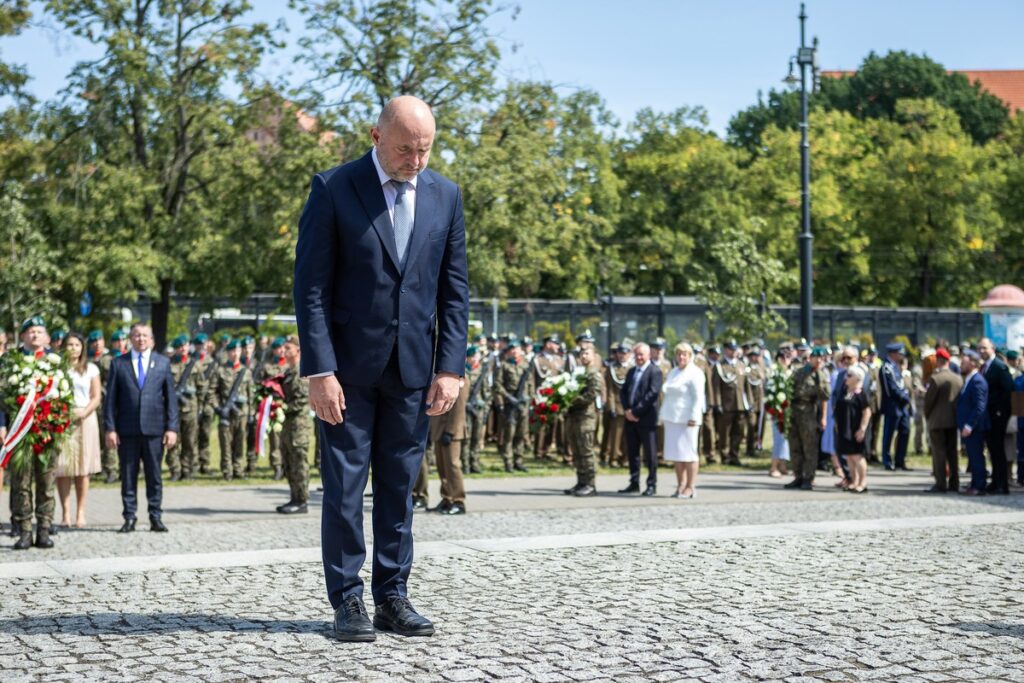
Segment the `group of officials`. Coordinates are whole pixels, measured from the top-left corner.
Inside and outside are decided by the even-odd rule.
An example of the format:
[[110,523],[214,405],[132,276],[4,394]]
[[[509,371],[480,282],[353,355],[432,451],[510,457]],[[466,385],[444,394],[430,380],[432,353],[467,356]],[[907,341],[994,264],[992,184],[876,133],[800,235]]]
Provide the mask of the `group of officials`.
[[[259,349],[253,337],[234,339],[224,334],[217,345],[204,334],[175,337],[164,354],[154,350],[151,328],[136,323],[128,332],[117,330],[107,340],[99,329],[85,336],[87,359],[82,365],[96,367],[102,394],[96,410],[103,431],[101,465],[97,474],[109,483],[121,480],[124,525],[119,529],[126,533],[135,530],[137,511],[136,488],[140,469],[145,478],[150,528],[154,531],[167,531],[162,521],[162,467],[165,462],[172,482],[210,472],[210,440],[216,427],[221,451],[221,474],[225,480],[253,474],[259,452],[267,448],[275,479],[288,478],[291,499],[276,508],[282,515],[308,512],[309,482],[309,449],[314,430],[308,398],[308,382],[298,374],[301,353],[297,336],[281,337]],[[55,451],[46,458],[33,458],[31,466],[11,477],[12,536],[19,537],[15,549],[53,547],[54,524],[54,465],[67,454]],[[41,354],[64,353],[63,342],[70,335],[62,330],[48,331],[42,316],[32,316],[21,325],[19,345],[0,353]],[[265,430],[266,444],[255,431],[255,416],[261,396],[267,396],[283,415],[283,421],[272,417],[276,426]],[[82,417],[74,418],[64,444],[81,438]],[[6,426],[6,416],[0,415],[0,429]],[[33,517],[36,523],[36,538],[32,538]],[[79,490],[79,511],[84,504]]]

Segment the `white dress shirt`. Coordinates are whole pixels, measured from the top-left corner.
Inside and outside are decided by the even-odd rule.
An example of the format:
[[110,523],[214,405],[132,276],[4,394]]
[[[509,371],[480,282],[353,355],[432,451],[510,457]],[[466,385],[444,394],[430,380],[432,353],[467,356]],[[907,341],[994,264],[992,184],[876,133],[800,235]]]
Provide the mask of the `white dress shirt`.
[[[131,364],[136,380],[138,380],[138,375],[139,353],[133,349],[131,352]],[[150,365],[151,349],[142,352],[142,362],[148,376]]]

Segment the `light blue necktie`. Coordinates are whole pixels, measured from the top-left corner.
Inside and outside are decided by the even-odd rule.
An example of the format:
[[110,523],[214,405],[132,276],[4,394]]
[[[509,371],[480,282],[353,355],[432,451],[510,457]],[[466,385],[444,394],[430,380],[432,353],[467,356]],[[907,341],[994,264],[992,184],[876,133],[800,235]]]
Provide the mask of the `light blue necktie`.
[[140,353],[138,356],[138,386],[140,390],[144,387],[146,375],[143,363],[143,355]]
[[413,229],[413,219],[411,207],[406,193],[409,186],[408,182],[389,180],[397,192],[394,209],[394,230],[397,254],[400,267],[404,267],[405,258]]

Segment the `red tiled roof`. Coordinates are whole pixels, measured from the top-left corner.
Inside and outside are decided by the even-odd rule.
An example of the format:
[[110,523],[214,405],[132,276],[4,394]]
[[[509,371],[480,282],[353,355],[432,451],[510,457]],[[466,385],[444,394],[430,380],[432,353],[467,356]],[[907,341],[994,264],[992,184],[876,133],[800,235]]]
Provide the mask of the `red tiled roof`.
[[[959,70],[954,72],[963,74],[972,82],[978,82],[984,90],[999,98],[1008,105],[1011,111],[1024,110],[1024,70]],[[830,78],[841,78],[853,75],[855,71],[835,70],[823,70],[820,76]]]

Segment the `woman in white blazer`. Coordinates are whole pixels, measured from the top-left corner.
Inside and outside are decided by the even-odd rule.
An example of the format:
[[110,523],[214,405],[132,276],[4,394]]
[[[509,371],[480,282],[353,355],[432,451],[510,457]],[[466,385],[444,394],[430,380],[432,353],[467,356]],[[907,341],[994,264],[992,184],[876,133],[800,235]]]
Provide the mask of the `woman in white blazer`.
[[694,351],[688,343],[679,343],[674,350],[676,365],[669,373],[663,384],[664,397],[659,417],[664,426],[664,459],[675,463],[677,479],[677,489],[672,498],[693,498],[699,464],[698,438],[703,415],[707,408],[705,404],[705,376],[702,370],[692,363]]

